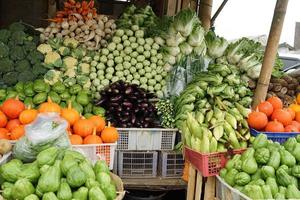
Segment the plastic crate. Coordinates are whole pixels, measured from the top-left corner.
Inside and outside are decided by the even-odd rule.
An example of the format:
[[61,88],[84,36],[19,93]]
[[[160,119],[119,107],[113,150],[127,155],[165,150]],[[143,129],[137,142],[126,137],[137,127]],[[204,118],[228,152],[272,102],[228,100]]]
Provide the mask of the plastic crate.
[[164,178],[174,178],[181,177],[183,172],[184,165],[184,161],[182,153],[178,153],[173,151],[162,151],[160,154],[159,165],[159,169],[160,175]]
[[299,134],[300,134],[300,133],[293,133],[280,132],[276,133],[272,132],[268,132],[258,131],[254,129],[250,128],[250,132],[252,135],[256,137],[258,134],[262,133],[266,135],[268,139],[273,141],[274,142],[279,142],[281,144],[285,142],[285,141],[291,137],[295,137]]
[[0,165],[2,165],[8,162],[11,158],[12,152],[9,152],[5,154],[1,157],[0,161]]
[[221,177],[217,176],[216,177],[216,195],[217,199],[224,200],[252,200],[238,190],[234,188],[233,188],[224,181]]
[[81,153],[88,158],[94,163],[98,160],[105,160],[110,170],[112,170],[114,165],[114,160],[115,152],[117,144],[115,143],[105,143],[104,144],[100,144],[80,145],[72,145],[73,149]]
[[243,149],[233,150],[230,152],[224,152],[208,153],[204,154],[193,150],[187,147],[185,147],[185,159],[187,160],[197,168],[202,174],[202,176],[207,177],[218,175],[221,169],[225,167],[227,160],[231,157],[230,154],[234,155],[243,153],[246,149]]
[[119,150],[173,150],[175,142],[176,135],[177,129],[159,129],[151,128],[147,129],[139,128],[118,128],[119,138],[117,148]]
[[154,151],[118,151],[118,175],[123,178],[147,178],[156,177],[157,175],[157,170],[158,152]]

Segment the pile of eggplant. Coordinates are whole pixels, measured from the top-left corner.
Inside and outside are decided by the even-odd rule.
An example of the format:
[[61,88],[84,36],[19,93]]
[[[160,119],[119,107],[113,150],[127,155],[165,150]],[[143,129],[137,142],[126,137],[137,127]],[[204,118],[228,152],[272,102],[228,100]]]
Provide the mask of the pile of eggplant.
[[147,128],[160,127],[156,112],[155,105],[150,100],[156,97],[151,93],[150,93],[134,84],[130,84],[122,81],[117,81],[108,87],[100,93],[101,97],[99,101],[96,102],[96,105],[100,105],[106,109],[106,120],[112,123],[115,127],[126,128]]

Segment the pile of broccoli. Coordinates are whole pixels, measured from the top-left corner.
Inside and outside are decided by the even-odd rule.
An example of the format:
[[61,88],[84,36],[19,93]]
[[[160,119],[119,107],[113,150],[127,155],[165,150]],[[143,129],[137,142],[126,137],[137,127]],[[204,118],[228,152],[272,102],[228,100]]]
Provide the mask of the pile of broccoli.
[[14,85],[18,82],[24,82],[34,80],[44,75],[48,71],[43,65],[44,55],[37,50],[38,41],[32,36],[26,33],[25,32],[25,27],[20,23],[14,23],[10,25],[8,29],[0,29],[0,87],[3,88]]

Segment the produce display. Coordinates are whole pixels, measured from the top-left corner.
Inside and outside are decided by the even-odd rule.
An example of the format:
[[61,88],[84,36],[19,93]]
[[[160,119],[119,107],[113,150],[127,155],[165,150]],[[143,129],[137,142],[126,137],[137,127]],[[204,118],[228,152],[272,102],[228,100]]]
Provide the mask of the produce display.
[[148,38],[144,37],[144,31],[140,29],[136,24],[129,29],[117,29],[110,43],[108,44],[107,48],[104,48],[99,51],[99,57],[95,63],[97,70],[89,75],[93,82],[92,91],[101,91],[106,86],[119,80],[125,81],[134,84],[139,85],[143,88],[149,91],[157,94],[157,96],[163,96],[162,91],[165,85],[165,80],[167,73],[164,68],[165,63],[163,55],[160,50],[164,42],[164,40],[159,37],[153,38]]
[[38,40],[37,38],[26,33],[26,28],[20,23],[13,23],[6,29],[0,29],[0,87],[3,88],[14,85],[19,81],[23,82],[35,80],[37,78],[41,77],[47,70],[42,64],[44,57],[41,53],[37,51]]
[[283,102],[277,97],[274,96],[267,99],[267,101],[261,102],[258,106],[256,111],[252,111],[248,116],[248,122],[249,126],[257,130],[261,131],[272,132],[276,133],[277,132],[300,132],[300,112],[296,112],[291,108],[283,108]]
[[102,47],[106,47],[116,28],[115,20],[107,18],[109,16],[102,15],[98,15],[95,7],[94,6],[94,1],[88,1],[77,2],[73,0],[69,0],[64,3],[64,10],[56,12],[56,18],[48,20],[51,21],[49,26],[45,28],[38,28],[37,30],[41,32],[40,39],[43,43],[53,38],[65,38],[63,39],[71,38],[76,40],[80,42],[81,46],[90,50],[96,50]]
[[150,128],[159,126],[155,110],[155,105],[150,101],[154,96],[136,85],[127,83],[122,81],[119,81],[112,84],[107,88],[101,92],[101,99],[95,103],[100,106],[106,109],[106,120],[110,121],[114,126],[118,127],[127,128],[131,127],[140,128]]
[[12,148],[12,146],[8,140],[4,139],[0,139],[0,161],[2,158],[4,154],[5,156],[5,154],[10,152]]
[[299,173],[300,167],[299,163],[300,137],[290,138],[282,145],[278,143],[267,140],[267,136],[263,134],[259,134],[254,140],[251,147],[246,150],[242,155],[236,155],[226,163],[226,167],[220,171],[220,175],[225,181],[227,183],[236,189],[247,195],[250,199],[300,199],[300,193],[298,183]]
[[220,151],[225,151],[227,146],[236,149],[247,147],[247,142],[250,138],[250,133],[246,118],[249,112],[248,108],[252,100],[250,96],[253,95],[248,87],[247,89],[247,83],[241,80],[239,70],[234,66],[222,64],[211,64],[208,68],[208,72],[203,72],[196,77],[185,89],[175,101],[174,105],[176,125],[182,132],[184,136],[184,140],[185,144],[193,149],[204,153]]
[[113,200],[117,197],[116,187],[111,178],[108,166],[106,165],[105,161],[97,161],[94,165],[80,153],[70,150],[63,150],[55,147],[51,147],[44,150],[38,154],[35,161],[31,163],[24,163],[20,160],[14,159],[5,164],[1,165],[0,169],[4,182],[1,183],[2,195],[5,199],[18,199],[31,200],[42,199],[47,200],[70,199],[102,199]]
[[296,95],[299,93],[300,93],[300,89],[298,80],[295,78],[288,75],[284,75],[283,77],[279,78],[271,78],[269,85],[268,92],[268,96],[266,97],[276,96],[280,98],[283,102],[284,105],[287,106],[293,103]]
[[90,93],[86,90],[84,90],[82,86],[78,84],[75,84],[71,86],[66,86],[61,82],[59,81],[52,85],[48,84],[48,83],[41,79],[37,79],[32,82],[18,82],[14,87],[0,90],[0,99],[3,103],[7,99],[14,98],[18,97],[19,100],[23,101],[26,107],[37,108],[43,103],[48,101],[49,98],[55,103],[59,104],[62,108],[66,108],[70,101],[73,107],[81,114],[87,116],[93,114],[101,116],[104,116],[105,112],[103,108],[96,106],[92,104],[92,99]]

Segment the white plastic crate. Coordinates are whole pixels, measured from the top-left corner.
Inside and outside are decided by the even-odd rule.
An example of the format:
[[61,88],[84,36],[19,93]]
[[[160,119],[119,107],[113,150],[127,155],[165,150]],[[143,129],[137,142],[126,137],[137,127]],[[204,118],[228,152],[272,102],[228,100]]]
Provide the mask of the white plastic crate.
[[80,145],[72,145],[73,149],[81,153],[91,160],[94,164],[97,160],[105,160],[110,170],[112,170],[114,165],[114,160],[115,152],[117,145],[117,143],[105,143],[104,144],[100,144]]
[[220,176],[216,176],[217,181],[216,182],[216,193],[217,199],[224,200],[252,200],[249,198],[245,195],[236,189],[227,184]]
[[183,172],[184,165],[184,161],[182,153],[178,153],[174,151],[163,151],[160,153],[159,166],[159,171],[162,177],[165,178],[174,178],[181,177]]
[[118,128],[119,138],[117,148],[119,150],[173,150],[175,142],[176,135],[177,129],[171,129],[141,128]]
[[156,177],[157,175],[157,170],[158,152],[154,151],[118,151],[118,175],[122,178],[149,178]]
[[9,152],[5,154],[1,157],[0,161],[0,165],[7,163],[11,158],[12,152]]

